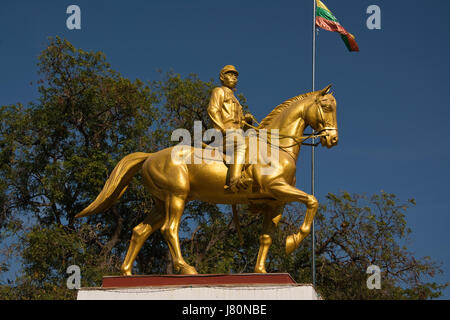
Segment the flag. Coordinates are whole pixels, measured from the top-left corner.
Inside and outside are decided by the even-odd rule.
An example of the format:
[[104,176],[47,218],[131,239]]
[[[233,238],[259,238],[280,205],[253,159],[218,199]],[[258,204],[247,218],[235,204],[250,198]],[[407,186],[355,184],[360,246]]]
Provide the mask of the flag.
[[354,36],[345,30],[337,20],[331,12],[320,0],[316,0],[317,4],[316,9],[316,26],[329,31],[336,32],[340,33],[341,37],[349,51],[359,51],[359,49]]

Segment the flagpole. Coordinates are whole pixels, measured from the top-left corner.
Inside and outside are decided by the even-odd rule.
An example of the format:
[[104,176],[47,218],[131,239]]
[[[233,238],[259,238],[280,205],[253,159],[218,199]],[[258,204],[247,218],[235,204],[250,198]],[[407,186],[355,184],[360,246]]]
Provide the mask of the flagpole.
[[[316,0],[313,0],[313,22],[312,53],[312,91],[315,91],[315,69],[316,47],[316,28],[315,24],[316,16]],[[312,234],[311,246],[312,256],[312,281],[314,287],[316,282],[315,265],[315,228],[314,221],[313,219],[311,232]],[[311,154],[311,194],[314,195],[315,191],[315,183],[314,178],[315,174],[314,170],[315,170],[314,166],[315,158],[315,148],[314,144],[316,139],[312,138],[312,145],[313,143]]]

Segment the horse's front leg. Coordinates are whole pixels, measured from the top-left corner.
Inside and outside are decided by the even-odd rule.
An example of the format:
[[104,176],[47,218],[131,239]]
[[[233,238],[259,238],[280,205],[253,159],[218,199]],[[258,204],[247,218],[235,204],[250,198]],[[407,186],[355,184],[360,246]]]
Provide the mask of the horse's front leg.
[[268,251],[272,243],[272,238],[280,220],[282,215],[284,206],[282,204],[278,206],[268,206],[264,211],[263,225],[262,232],[259,238],[260,246],[254,271],[256,273],[266,273],[265,263],[267,258]]
[[298,232],[287,237],[286,242],[286,254],[288,255],[293,252],[310,232],[313,220],[318,208],[318,202],[316,198],[312,195],[306,193],[286,183],[282,182],[277,182],[270,185],[270,190],[273,196],[277,199],[284,202],[292,202],[296,201],[301,202],[305,204],[307,208],[305,218],[303,223]]

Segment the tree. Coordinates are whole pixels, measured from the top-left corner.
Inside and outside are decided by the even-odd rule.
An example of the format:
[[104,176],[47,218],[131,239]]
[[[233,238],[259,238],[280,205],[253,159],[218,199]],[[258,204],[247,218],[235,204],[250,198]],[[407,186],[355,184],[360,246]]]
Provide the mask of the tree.
[[[25,106],[21,104],[0,107],[0,242],[3,252],[0,274],[9,268],[8,257],[16,254],[22,263],[19,275],[11,282],[0,284],[0,299],[73,299],[76,292],[66,289],[67,267],[74,264],[79,265],[82,271],[82,286],[99,286],[103,275],[118,274],[131,236],[131,230],[151,211],[154,201],[140,182],[139,174],[133,181],[119,203],[104,213],[80,220],[73,217],[96,197],[113,168],[122,157],[135,151],[152,152],[176,143],[169,140],[172,129],[183,128],[192,131],[194,121],[201,120],[205,129],[211,127],[206,111],[211,90],[217,85],[213,80],[204,83],[194,73],[184,78],[173,72],[162,75],[161,79],[144,83],[140,80],[130,81],[112,69],[101,52],[86,52],[59,38],[51,39],[39,58],[39,99]],[[384,193],[370,197],[343,193],[338,195],[328,194],[326,205],[321,206],[316,218],[318,229],[317,234],[316,257],[318,290],[327,299],[431,298],[438,297],[446,285],[426,281],[440,271],[439,266],[429,258],[418,259],[409,251],[405,242],[409,233],[404,214],[411,202],[401,203],[392,195]],[[258,239],[263,217],[245,211],[245,206],[239,206],[244,242],[240,245],[229,207],[194,201],[187,204],[181,227],[182,249],[187,261],[192,264],[202,273],[252,272],[259,246]],[[289,258],[284,255],[284,239],[300,226],[304,210],[300,204],[287,205],[268,258],[268,269],[272,272],[288,272],[299,282],[310,282],[311,258],[309,236]],[[158,232],[148,239],[138,256],[133,272],[138,274],[171,273],[171,263],[166,244]],[[369,291],[365,286],[366,269],[369,264],[377,264],[382,269],[382,289]],[[244,95],[238,95],[242,104],[246,107]]]
[[[125,245],[122,240],[129,237],[131,228],[151,209],[151,200],[138,184],[125,197],[121,203],[103,215],[91,217],[88,222],[91,232],[85,233],[79,231],[84,227],[83,222],[74,219],[75,214],[84,208],[101,189],[106,178],[118,160],[125,155],[139,149],[151,152],[158,139],[158,132],[148,134],[159,112],[154,105],[157,101],[149,86],[138,80],[131,82],[112,69],[101,52],[87,52],[73,47],[69,42],[57,38],[50,40],[49,45],[39,57],[39,72],[42,78],[39,82],[40,99],[26,106],[2,106],[1,156],[5,163],[0,169],[0,175],[4,178],[1,187],[2,214],[0,222],[4,232],[11,231],[11,223],[30,218],[31,228],[21,228],[20,241],[19,251],[24,262],[24,276],[16,283],[30,284],[37,288],[43,287],[45,283],[61,286],[58,277],[36,277],[43,254],[53,262],[45,272],[58,273],[63,277],[69,262],[65,257],[70,251],[53,251],[50,246],[70,238],[76,243],[80,241],[90,249],[85,254],[84,269],[94,268],[103,272],[113,272]],[[38,246],[38,237],[52,243],[47,247]],[[52,261],[51,254],[59,254]],[[27,297],[40,297],[38,293]]]
[[[317,282],[324,296],[330,299],[423,299],[439,297],[448,284],[438,284],[434,282],[427,282],[438,273],[442,273],[440,265],[432,261],[430,257],[418,258],[409,250],[411,229],[407,227],[405,215],[410,205],[415,205],[415,201],[411,199],[405,202],[398,200],[396,195],[383,192],[370,196],[343,192],[339,195],[327,194],[327,202],[321,209],[321,213],[316,219],[318,226],[318,243],[316,247],[318,278]],[[366,287],[367,269],[371,265],[377,265],[381,270],[381,290],[370,290]]]

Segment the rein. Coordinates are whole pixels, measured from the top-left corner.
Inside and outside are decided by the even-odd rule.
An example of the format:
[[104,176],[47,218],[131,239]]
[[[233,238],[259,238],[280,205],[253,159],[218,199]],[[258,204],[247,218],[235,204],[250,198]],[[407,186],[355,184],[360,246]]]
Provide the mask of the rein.
[[[305,141],[311,138],[318,138],[327,135],[322,131],[334,129],[332,130],[337,130],[337,129],[329,127],[327,127],[322,129],[316,134],[312,133],[312,134],[305,136],[298,137],[287,135],[277,134],[273,134],[267,131],[267,135],[273,136],[277,136],[280,139],[287,139],[289,138],[295,141],[295,143],[289,146],[279,147],[282,148],[288,148],[299,145],[305,143],[302,141]],[[250,124],[246,123],[244,124],[255,130],[259,133],[260,129]],[[259,124],[256,120],[254,121],[258,124]],[[301,141],[298,140],[301,139]]]
[[[325,127],[316,133],[313,132],[312,134],[305,136],[298,137],[287,135],[282,135],[278,134],[278,138],[281,139],[285,139],[289,138],[295,141],[295,143],[289,146],[280,147],[281,149],[288,148],[300,145],[318,146],[317,145],[321,142],[314,144],[307,143],[303,142],[305,141],[312,138],[313,139],[328,135],[327,134],[323,132],[329,130],[333,130],[337,131],[337,128],[333,127]],[[325,124],[322,107],[321,109],[320,105],[317,109],[320,116],[322,122]],[[252,125],[247,123],[244,121],[245,125],[246,125],[255,130],[259,133],[260,129]],[[254,121],[259,125],[260,125],[258,121],[252,116],[253,121]],[[267,134],[272,136],[271,132],[267,132]],[[301,141],[297,140],[301,138]],[[270,142],[267,143],[271,144]]]

